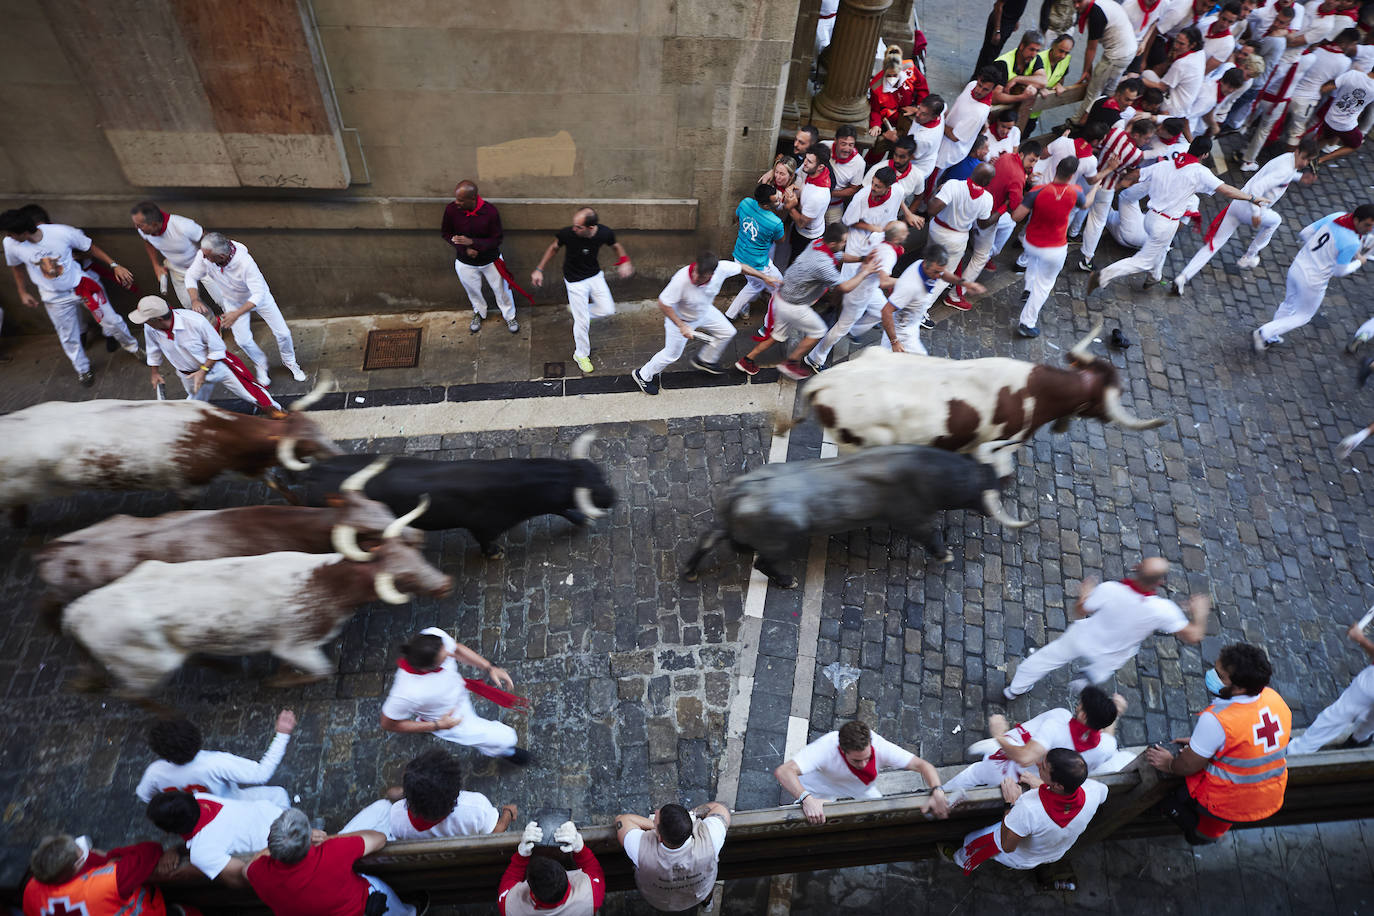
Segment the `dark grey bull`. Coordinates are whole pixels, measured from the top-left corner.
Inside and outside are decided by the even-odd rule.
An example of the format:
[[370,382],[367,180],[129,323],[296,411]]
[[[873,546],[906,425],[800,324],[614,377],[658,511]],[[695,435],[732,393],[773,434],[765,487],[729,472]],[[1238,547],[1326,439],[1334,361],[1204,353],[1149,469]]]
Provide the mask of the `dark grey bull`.
[[683,573],[686,580],[695,581],[701,561],[720,541],[728,539],[737,551],[758,553],[754,566],[781,588],[794,588],[798,580],[778,569],[779,558],[812,536],[835,534],[883,523],[914,538],[943,563],[954,558],[945,543],[937,517],[941,509],[978,511],[1014,529],[1030,524],[1008,516],[1002,508],[998,492],[999,478],[1011,475],[1011,450],[989,442],[979,448],[979,459],[922,445],[887,445],[836,458],[770,464],[731,480],[717,503],[715,527],[703,534]]

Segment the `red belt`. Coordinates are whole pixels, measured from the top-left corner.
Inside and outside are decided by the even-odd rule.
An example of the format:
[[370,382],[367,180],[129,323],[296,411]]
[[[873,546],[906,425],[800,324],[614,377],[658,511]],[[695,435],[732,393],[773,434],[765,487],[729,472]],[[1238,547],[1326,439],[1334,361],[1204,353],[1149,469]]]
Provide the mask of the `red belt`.
[[1179,221],[1184,218],[1187,214],[1176,217],[1172,216],[1152,208],[1149,211],[1172,221]]
[[822,20],[831,19],[836,17],[837,13],[832,13],[830,14],[822,14],[817,17]]
[[932,220],[935,224],[939,225],[952,232],[967,231],[965,230],[958,230],[946,223],[938,217],[933,217]]

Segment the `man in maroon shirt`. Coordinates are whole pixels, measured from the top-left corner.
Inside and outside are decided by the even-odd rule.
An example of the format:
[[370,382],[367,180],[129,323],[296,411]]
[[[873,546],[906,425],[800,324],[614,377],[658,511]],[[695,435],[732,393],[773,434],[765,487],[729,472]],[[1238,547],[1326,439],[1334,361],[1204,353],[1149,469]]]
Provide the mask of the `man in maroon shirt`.
[[510,333],[518,333],[519,329],[511,288],[515,286],[500,254],[503,232],[499,214],[495,206],[481,198],[476,185],[467,179],[455,187],[454,201],[446,206],[440,234],[455,250],[455,270],[475,312],[469,330],[476,334],[487,315],[487,306],[482,287],[483,279],[491,288]]
[[[973,250],[967,265],[960,273],[963,280],[970,283],[976,281],[984,269],[996,271],[996,262],[990,262],[1000,251],[1016,226],[1010,214],[1020,205],[1029,175],[1041,157],[1042,147],[1038,141],[1026,140],[1014,151],[1001,154],[993,163],[995,174],[987,189],[992,196],[993,212],[999,218],[987,228],[976,225],[973,230]],[[946,298],[946,303],[954,308],[965,309],[970,307],[963,295],[962,285],[952,290]]]

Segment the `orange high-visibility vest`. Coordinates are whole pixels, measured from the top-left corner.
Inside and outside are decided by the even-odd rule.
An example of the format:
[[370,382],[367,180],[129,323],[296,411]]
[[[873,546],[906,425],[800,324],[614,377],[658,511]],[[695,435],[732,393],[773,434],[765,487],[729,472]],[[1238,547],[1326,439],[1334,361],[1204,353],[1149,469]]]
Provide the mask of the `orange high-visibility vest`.
[[1207,710],[1218,719],[1225,731],[1225,743],[1203,770],[1187,777],[1187,786],[1192,797],[1208,812],[1218,818],[1233,822],[1257,821],[1272,815],[1282,807],[1287,780],[1286,755],[1291,732],[1291,711],[1277,692],[1267,686],[1254,702],[1232,703],[1220,709],[1209,706]]
[[25,916],[60,916],[79,913],[88,916],[166,916],[166,908],[161,892],[156,888],[141,885],[131,898],[126,899],[118,896],[115,861],[84,872],[67,882],[59,885],[44,884],[32,878],[25,887],[22,909]]

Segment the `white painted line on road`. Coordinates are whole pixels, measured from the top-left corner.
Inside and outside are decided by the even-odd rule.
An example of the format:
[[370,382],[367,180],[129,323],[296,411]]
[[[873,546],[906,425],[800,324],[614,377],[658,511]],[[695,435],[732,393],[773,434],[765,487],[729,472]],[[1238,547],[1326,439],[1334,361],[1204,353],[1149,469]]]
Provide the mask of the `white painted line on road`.
[[806,745],[809,725],[809,718],[793,715],[789,717],[784,756],[785,759],[790,759]]

